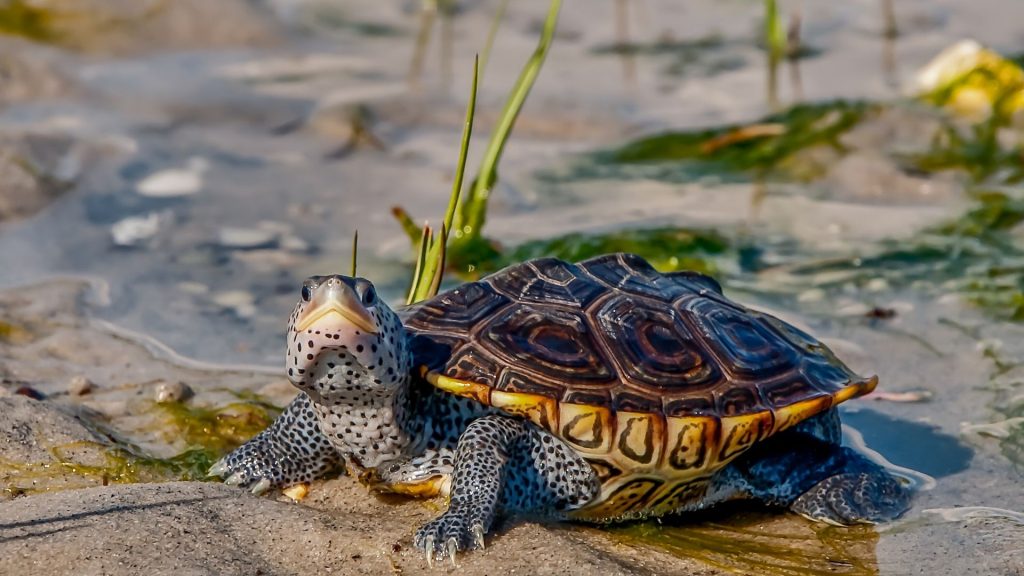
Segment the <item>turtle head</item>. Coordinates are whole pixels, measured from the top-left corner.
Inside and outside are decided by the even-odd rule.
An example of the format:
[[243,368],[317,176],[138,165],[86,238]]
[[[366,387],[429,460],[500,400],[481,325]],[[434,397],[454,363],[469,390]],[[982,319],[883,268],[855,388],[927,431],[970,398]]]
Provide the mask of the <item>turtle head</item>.
[[407,381],[412,361],[406,343],[405,330],[397,314],[378,296],[372,283],[365,279],[332,275],[311,277],[303,283],[299,300],[291,315],[288,327],[286,369],[290,382],[316,399],[340,402],[347,398],[362,399],[368,393],[390,393]]

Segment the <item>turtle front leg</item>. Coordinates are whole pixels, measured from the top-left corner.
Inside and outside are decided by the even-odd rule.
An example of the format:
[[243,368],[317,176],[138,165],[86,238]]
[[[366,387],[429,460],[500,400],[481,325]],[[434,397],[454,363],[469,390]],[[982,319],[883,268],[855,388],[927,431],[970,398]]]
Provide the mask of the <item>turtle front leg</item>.
[[527,511],[544,515],[556,515],[588,503],[599,491],[599,483],[591,468],[576,452],[549,433],[527,421],[503,415],[488,415],[472,421],[460,437],[456,450],[451,485],[451,496],[448,511],[420,528],[415,535],[415,545],[426,552],[428,563],[432,564],[434,559],[448,557],[454,563],[456,551],[483,548],[485,536],[499,511]]
[[258,495],[272,487],[284,487],[313,480],[322,476],[340,463],[339,454],[321,430],[309,398],[305,393],[299,393],[277,419],[265,430],[217,462],[209,471],[210,476],[226,477],[225,483],[248,488]]

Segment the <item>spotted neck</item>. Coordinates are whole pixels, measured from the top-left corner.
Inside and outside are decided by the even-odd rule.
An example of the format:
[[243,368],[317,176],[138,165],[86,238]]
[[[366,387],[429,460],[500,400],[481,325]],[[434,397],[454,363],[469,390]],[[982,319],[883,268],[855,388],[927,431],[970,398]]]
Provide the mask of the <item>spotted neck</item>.
[[410,386],[412,378],[409,374],[402,376],[397,386],[381,389],[372,372],[365,371],[343,354],[323,358],[308,390],[323,430],[351,467],[360,469],[375,468],[385,463],[400,459],[415,452],[422,443],[423,419],[416,417]]

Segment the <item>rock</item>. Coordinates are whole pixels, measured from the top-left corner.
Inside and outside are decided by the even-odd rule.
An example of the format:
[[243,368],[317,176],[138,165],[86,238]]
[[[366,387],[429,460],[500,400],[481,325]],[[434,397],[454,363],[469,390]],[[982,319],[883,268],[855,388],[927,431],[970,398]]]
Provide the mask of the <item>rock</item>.
[[174,403],[183,401],[191,398],[194,394],[193,390],[184,382],[176,381],[171,382],[165,381],[161,381],[154,386],[154,400],[158,403]]
[[267,248],[275,245],[279,237],[279,233],[275,231],[256,228],[247,228],[225,227],[219,231],[218,240],[219,244],[227,248],[236,249],[248,249]]
[[[429,569],[421,552],[411,546],[412,529],[435,513],[416,501],[390,505],[370,496],[354,480],[344,478],[318,485],[308,500],[336,502],[340,509],[325,510],[258,497],[221,484],[189,482],[108,486],[17,499],[0,508],[0,573],[25,576],[76,574],[132,575],[189,574],[249,575],[255,574],[432,575],[444,572],[444,568]],[[653,550],[617,545],[601,532],[548,528],[533,523],[516,525],[495,538],[485,550],[459,556],[457,575],[470,576],[489,574],[554,574],[574,576],[651,574],[721,574],[691,560],[674,558]]]
[[0,105],[4,105],[23,102],[32,102],[67,95],[72,91],[71,84],[67,76],[55,62],[53,55],[24,40],[7,37],[0,37],[0,76],[3,80],[0,84]]
[[256,312],[255,301],[255,296],[250,292],[239,290],[229,290],[216,293],[212,300],[214,304],[231,311],[241,318],[249,318],[255,316]]
[[[0,137],[0,221],[31,216],[49,204],[68,189],[68,182],[56,177],[62,163],[70,163],[75,152],[72,141],[63,137],[27,134],[7,134]],[[74,171],[66,170],[73,177],[78,175]]]
[[37,400],[21,395],[0,398],[0,484],[3,488],[0,499],[6,499],[27,492],[38,492],[87,486],[99,483],[98,479],[89,479],[70,468],[57,465],[62,462],[71,462],[85,466],[102,466],[107,463],[104,440],[94,432],[96,424],[89,421],[86,412],[51,402]]
[[169,198],[193,195],[199,192],[203,185],[203,174],[209,169],[209,163],[203,158],[193,157],[188,160],[187,165],[183,168],[174,168],[160,171],[150,174],[137,183],[136,191],[139,195],[156,198]]
[[154,212],[143,216],[133,216],[124,218],[112,225],[110,231],[112,239],[115,245],[125,247],[132,247],[142,245],[155,236],[160,228],[162,219],[159,213]]
[[73,396],[83,396],[90,393],[95,388],[95,384],[87,377],[83,375],[77,375],[72,377],[68,385],[68,393]]

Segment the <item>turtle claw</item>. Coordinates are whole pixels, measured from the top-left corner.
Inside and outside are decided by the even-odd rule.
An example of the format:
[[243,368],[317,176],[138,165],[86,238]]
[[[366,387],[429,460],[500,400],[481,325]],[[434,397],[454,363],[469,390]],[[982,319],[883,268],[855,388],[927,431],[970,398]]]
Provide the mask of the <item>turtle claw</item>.
[[221,458],[208,470],[207,475],[209,477],[222,477],[229,469],[225,458]]
[[434,537],[431,535],[425,538],[424,545],[428,567],[433,568],[434,550]]
[[473,538],[473,542],[474,548],[482,550],[485,548],[484,532],[483,525],[477,524],[472,527]]
[[446,543],[446,553],[451,563],[452,567],[457,567],[456,562],[456,555],[458,548],[457,541],[455,537],[449,537]]
[[251,489],[251,493],[258,496],[266,492],[270,488],[272,484],[270,480],[266,478],[261,478]]
[[240,472],[236,472],[223,481],[224,485],[234,486],[242,484],[245,480],[245,476]]

